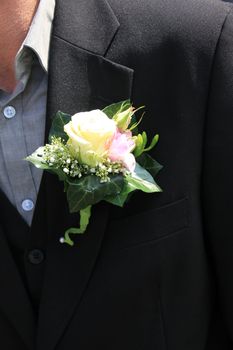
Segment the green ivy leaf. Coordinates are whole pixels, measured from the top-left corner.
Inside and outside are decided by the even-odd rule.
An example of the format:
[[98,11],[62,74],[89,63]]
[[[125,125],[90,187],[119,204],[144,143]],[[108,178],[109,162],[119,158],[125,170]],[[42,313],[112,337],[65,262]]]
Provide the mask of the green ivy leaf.
[[[129,194],[137,190],[140,190],[147,193],[160,192],[163,190],[157,185],[152,176],[147,170],[142,168],[138,163],[135,170],[135,174],[130,175],[126,176],[126,181],[121,192],[119,194],[108,197],[104,200],[116,206],[123,207],[128,198]],[[162,167],[161,165],[148,155],[143,155],[144,163],[148,168],[152,170],[152,172],[157,174]]]
[[140,190],[147,193],[160,192],[163,190],[157,185],[152,176],[147,170],[143,168],[138,164],[136,164],[135,173],[126,176],[126,180],[131,188],[135,190]]
[[59,138],[59,136],[62,140],[66,141],[68,140],[68,136],[64,131],[64,125],[70,122],[71,120],[71,115],[58,111],[55,116],[52,123],[52,128],[51,126],[49,137],[49,141],[51,141],[51,137],[54,136]]
[[63,171],[61,168],[55,168],[43,162],[42,161],[43,148],[45,147],[40,147],[32,154],[26,158],[25,159],[25,160],[30,162],[39,169],[46,170],[51,173],[57,175],[60,181],[68,181],[68,177]]
[[122,191],[124,184],[124,177],[121,175],[116,175],[111,177],[111,182],[101,183],[99,178],[94,175],[89,175],[77,180],[72,180],[68,181],[67,192],[67,199],[69,204],[69,208],[71,213],[77,212],[85,208],[90,205],[93,205],[105,199],[105,197],[118,194]]
[[145,153],[143,154],[137,158],[137,162],[151,174],[154,179],[156,176],[163,167],[163,166],[150,156],[149,154]]
[[57,175],[60,181],[64,181],[64,185],[65,191],[66,193],[66,187],[67,189],[66,182],[67,182],[69,178],[68,177],[61,168],[56,169],[58,168],[49,167],[51,168],[47,169],[50,173]]
[[125,111],[131,107],[132,105],[130,101],[131,100],[126,100],[116,103],[112,104],[109,106],[105,107],[102,111],[111,119],[118,113],[124,112]]
[[44,164],[46,163],[42,162],[43,148],[45,147],[39,147],[36,151],[29,156],[24,159],[24,160],[28,161],[33,164],[37,168],[46,170],[50,168],[48,164]]
[[125,203],[127,200],[129,193],[135,190],[135,189],[130,186],[126,181],[121,192],[118,194],[106,197],[105,200],[107,202],[120,207],[123,207]]

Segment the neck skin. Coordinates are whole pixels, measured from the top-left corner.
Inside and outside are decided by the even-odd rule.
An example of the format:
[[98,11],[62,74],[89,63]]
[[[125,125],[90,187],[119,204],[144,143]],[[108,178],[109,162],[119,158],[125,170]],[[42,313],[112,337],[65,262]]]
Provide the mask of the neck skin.
[[0,90],[3,90],[7,92],[12,92],[17,84],[15,73],[15,57],[23,42],[26,36],[30,26],[32,20],[40,0],[0,0],[0,70]]

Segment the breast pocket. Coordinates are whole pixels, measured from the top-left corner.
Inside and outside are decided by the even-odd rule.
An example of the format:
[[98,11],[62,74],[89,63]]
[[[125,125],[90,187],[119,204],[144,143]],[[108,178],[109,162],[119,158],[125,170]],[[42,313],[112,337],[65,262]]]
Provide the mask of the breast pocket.
[[158,208],[155,208],[123,219],[111,220],[108,225],[107,232],[106,243],[111,246],[116,250],[123,248],[127,248],[141,244],[152,242],[169,236],[189,226],[189,214],[188,205],[189,199],[186,197]]

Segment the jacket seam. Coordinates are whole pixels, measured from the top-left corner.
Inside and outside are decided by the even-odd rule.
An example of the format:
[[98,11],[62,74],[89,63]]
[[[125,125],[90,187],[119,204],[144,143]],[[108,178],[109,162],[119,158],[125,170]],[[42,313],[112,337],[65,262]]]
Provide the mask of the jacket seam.
[[[205,151],[206,146],[207,126],[209,118],[208,119],[209,113],[209,106],[212,89],[213,76],[215,65],[217,55],[221,39],[225,26],[226,23],[229,16],[233,11],[233,6],[229,6],[228,10],[222,24],[221,29],[219,32],[218,40],[217,40],[215,48],[212,59],[210,71],[208,88],[206,101],[204,126],[203,127],[203,136],[202,141],[203,139],[202,154],[201,175],[201,184],[202,185],[204,169]],[[201,199],[202,197],[202,192],[201,193]],[[202,186],[201,186],[201,190],[202,190]]]
[[219,33],[218,39],[216,43],[215,49],[213,55],[210,71],[210,75],[208,89],[207,96],[206,111],[206,115],[208,115],[208,111],[209,101],[211,93],[211,88],[212,84],[213,74],[216,58],[222,35],[224,30],[225,25],[230,14],[233,10],[233,7],[230,7],[227,12],[221,27],[221,29]]

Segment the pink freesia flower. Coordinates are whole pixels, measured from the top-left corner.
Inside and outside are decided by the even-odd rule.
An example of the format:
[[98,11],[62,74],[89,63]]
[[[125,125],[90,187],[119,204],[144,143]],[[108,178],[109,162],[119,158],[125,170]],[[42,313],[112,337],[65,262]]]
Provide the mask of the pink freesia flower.
[[133,138],[132,139],[132,135],[131,131],[121,132],[118,129],[113,138],[111,143],[110,143],[108,151],[108,155],[111,161],[121,161],[126,168],[127,169],[132,173],[135,169],[136,163],[134,155],[131,153],[135,147],[135,142]]

